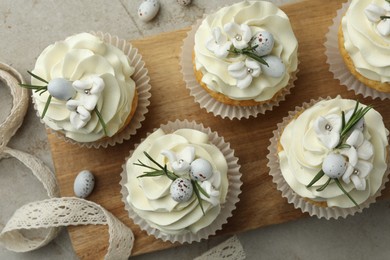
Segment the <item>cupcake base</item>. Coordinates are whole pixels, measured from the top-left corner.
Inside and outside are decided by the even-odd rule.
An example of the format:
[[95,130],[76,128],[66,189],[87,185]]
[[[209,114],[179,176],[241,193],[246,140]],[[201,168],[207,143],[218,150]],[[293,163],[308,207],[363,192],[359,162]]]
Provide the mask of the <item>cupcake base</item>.
[[239,119],[252,117],[256,117],[260,114],[265,114],[266,111],[272,111],[273,107],[278,106],[280,102],[285,100],[285,96],[289,94],[291,90],[294,86],[294,82],[297,78],[298,69],[289,76],[291,76],[287,86],[280,90],[277,95],[276,94],[272,100],[255,105],[249,104],[245,106],[226,104],[215,99],[198,83],[193,67],[193,57],[194,41],[195,33],[201,24],[202,18],[194,24],[184,40],[180,59],[181,71],[186,84],[186,88],[190,91],[190,95],[194,97],[195,102],[199,103],[200,107],[206,109],[206,111],[214,114],[214,116],[218,116],[232,120],[235,118]]
[[[321,98],[317,100],[312,100],[308,103],[303,103],[302,107],[297,107],[294,111],[290,111],[288,116],[283,118],[282,122],[277,125],[277,129],[273,131],[273,136],[270,140],[270,145],[268,146],[269,154],[267,155],[268,163],[267,165],[270,169],[270,173],[277,188],[282,194],[283,197],[287,199],[288,203],[293,204],[295,208],[299,208],[302,212],[306,212],[311,216],[315,216],[319,218],[332,219],[332,218],[336,219],[340,217],[345,218],[350,215],[353,215],[357,213],[362,212],[364,208],[369,208],[370,204],[375,202],[377,198],[381,195],[381,191],[385,188],[385,185],[388,180],[389,172],[389,166],[383,177],[382,184],[381,186],[375,194],[367,199],[364,203],[360,204],[359,207],[346,208],[332,207],[327,207],[326,202],[318,201],[314,201],[310,199],[302,197],[292,190],[284,178],[281,172],[278,154],[282,148],[280,145],[280,139],[284,128],[295,118],[301,113],[318,102],[324,100],[328,100],[332,99],[329,97],[325,99]],[[389,156],[389,147],[387,150]]]
[[340,24],[343,17],[349,6],[351,1],[347,1],[349,2],[343,4],[341,8],[337,11],[337,15],[333,20],[333,24],[329,27],[329,31],[326,35],[325,49],[325,54],[327,57],[327,61],[326,61],[329,65],[329,70],[334,74],[334,78],[340,81],[340,84],[345,85],[348,90],[353,90],[356,94],[360,94],[364,97],[371,97],[375,99],[378,98],[382,100],[386,99],[390,99],[390,93],[381,92],[375,89],[369,87],[358,79],[348,68],[341,54],[340,54],[338,33]]
[[[152,235],[158,239],[165,241],[184,243],[191,243],[195,241],[199,242],[200,240],[208,238],[210,235],[214,235],[216,231],[222,229],[222,225],[226,223],[228,218],[232,216],[232,211],[236,208],[236,204],[239,200],[238,196],[241,192],[240,188],[242,184],[241,178],[240,167],[238,163],[238,158],[234,156],[234,150],[230,148],[230,144],[225,142],[223,137],[219,137],[216,132],[212,132],[210,128],[206,128],[201,124],[194,122],[176,120],[160,126],[163,131],[167,133],[173,132],[179,129],[186,128],[194,129],[208,134],[210,143],[218,147],[225,157],[228,165],[228,173],[227,173],[229,185],[225,203],[221,205],[221,211],[217,218],[212,223],[195,234],[189,232],[177,235],[167,234],[151,226],[134,211],[127,201],[128,191],[125,185],[127,182],[126,163],[122,166],[123,170],[121,174],[121,186],[122,200],[125,204],[125,208],[128,212],[129,216],[142,230],[146,231],[148,235]],[[131,156],[134,150],[133,149],[125,161],[127,161]],[[134,149],[138,146],[137,144]]]
[[[141,122],[145,119],[145,115],[148,111],[148,107],[150,103],[149,99],[151,96],[150,92],[151,87],[149,83],[150,79],[148,75],[148,71],[145,67],[144,61],[142,61],[142,57],[134,47],[128,42],[115,36],[111,36],[110,34],[101,32],[92,32],[90,33],[98,37],[106,43],[114,46],[123,51],[128,56],[131,66],[135,68],[132,78],[135,82],[136,90],[135,96],[132,105],[131,111],[123,127],[114,135],[110,137],[105,137],[93,142],[78,142],[65,136],[64,132],[48,129],[48,130],[64,141],[84,147],[91,148],[98,148],[102,147],[106,148],[108,145],[113,146],[118,143],[123,143],[124,140],[130,139],[131,135],[135,135],[137,130],[141,127]],[[36,116],[40,117],[38,111]]]

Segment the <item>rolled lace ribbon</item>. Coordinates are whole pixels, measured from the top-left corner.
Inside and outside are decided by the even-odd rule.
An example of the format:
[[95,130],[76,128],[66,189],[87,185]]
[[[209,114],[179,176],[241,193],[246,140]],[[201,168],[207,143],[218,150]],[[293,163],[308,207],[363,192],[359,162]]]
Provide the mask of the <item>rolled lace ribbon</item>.
[[[55,176],[51,171],[41,160],[30,154],[7,147],[8,143],[22,123],[28,107],[28,90],[19,86],[20,83],[25,83],[22,76],[14,68],[0,62],[0,79],[10,88],[13,101],[13,106],[10,113],[4,122],[0,124],[0,159],[13,157],[23,163],[43,185],[48,195],[49,199],[29,203],[17,209],[0,234],[0,244],[9,250],[16,252],[28,252],[45,246],[57,236],[63,226],[96,224],[108,225],[109,235],[109,246],[105,259],[129,259],[134,242],[134,236],[132,231],[118,219],[101,206],[93,202],[73,197],[60,197],[59,190]],[[195,259],[233,259],[240,260],[246,258],[241,244],[236,236],[235,236],[208,251]],[[23,235],[22,230],[40,229],[40,228],[48,229],[44,237],[31,239]]]
[[[48,195],[49,199],[30,203],[23,206],[17,210],[0,233],[0,243],[8,249],[17,252],[25,252],[37,249],[47,244],[57,236],[61,227],[72,225],[78,225],[99,224],[108,225],[109,233],[109,246],[105,259],[126,259],[130,256],[134,241],[134,236],[132,231],[114,216],[98,204],[89,201],[77,198],[59,198],[59,189],[54,175],[51,171],[42,161],[30,154],[7,147],[9,141],[23,122],[28,106],[28,93],[27,89],[22,88],[18,85],[24,82],[23,77],[13,68],[3,63],[0,63],[0,80],[4,82],[10,89],[13,100],[13,105],[10,113],[3,123],[0,124],[0,160],[4,158],[14,157],[23,163],[43,185]],[[35,229],[46,228],[47,232],[44,238],[39,238],[29,239],[22,234],[21,230]]]
[[236,235],[218,245],[213,248],[212,248],[205,253],[198,257],[194,258],[194,260],[228,260],[226,259],[233,260],[242,260],[246,258],[246,255],[240,242]]

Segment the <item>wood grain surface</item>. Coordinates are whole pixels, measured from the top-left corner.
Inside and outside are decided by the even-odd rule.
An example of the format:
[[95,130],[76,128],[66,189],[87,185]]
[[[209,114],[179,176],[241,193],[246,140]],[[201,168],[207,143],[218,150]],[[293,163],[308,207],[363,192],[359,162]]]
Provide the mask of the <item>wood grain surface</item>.
[[[120,187],[120,175],[125,158],[138,142],[150,132],[161,124],[178,119],[195,120],[216,131],[230,143],[241,165],[243,186],[240,201],[228,222],[216,235],[237,233],[273,224],[281,223],[309,216],[298,211],[282,197],[268,174],[269,170],[266,165],[267,146],[277,123],[291,111],[304,102],[321,97],[340,95],[345,98],[357,99],[366,104],[371,104],[384,116],[386,127],[390,128],[390,118],[389,101],[366,99],[356,95],[339,84],[328,70],[323,45],[327,31],[337,10],[341,7],[342,0],[311,0],[281,7],[291,19],[292,26],[299,42],[299,57],[300,61],[298,78],[291,94],[272,111],[254,118],[239,120],[229,120],[216,117],[202,109],[194,101],[185,87],[180,71],[179,60],[182,42],[189,28],[131,42],[142,54],[150,75],[152,88],[151,104],[146,118],[137,134],[123,144],[105,149],[87,149],[61,141],[54,134],[49,134],[49,141],[62,196],[73,196],[73,181],[78,172],[84,169],[90,169],[96,176],[96,187],[88,199],[102,205],[132,229],[135,235],[135,243],[132,253],[134,255],[165,249],[177,245],[158,240],[142,231],[129,219],[121,200]],[[108,229],[104,226],[78,226],[69,228],[71,240],[78,256],[83,259],[100,259],[104,257],[108,244]],[[381,198],[390,198],[390,189],[387,188]]]

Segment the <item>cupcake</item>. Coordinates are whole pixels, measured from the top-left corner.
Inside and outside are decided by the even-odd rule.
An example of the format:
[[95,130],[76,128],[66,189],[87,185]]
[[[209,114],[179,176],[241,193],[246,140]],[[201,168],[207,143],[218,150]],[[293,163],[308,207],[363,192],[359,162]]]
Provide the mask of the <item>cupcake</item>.
[[[48,46],[39,56],[32,72],[28,72],[32,75],[30,88],[34,89],[32,97],[38,114],[45,125],[70,141],[97,147],[101,145],[114,144],[129,138],[130,132],[135,133],[127,128],[136,112],[139,99],[137,92],[138,87],[150,88],[147,83],[143,86],[137,86],[132,78],[135,74],[135,66],[131,63],[136,53],[129,45],[110,36],[101,34],[80,33]],[[142,108],[141,115],[145,112],[145,97],[141,97]],[[115,44],[122,46],[122,49],[117,48]],[[139,117],[135,121],[140,121]]]
[[245,1],[221,9],[213,14],[207,15],[195,32],[193,54],[193,68],[196,79],[202,88],[217,101],[232,106],[256,106],[276,101],[281,95],[285,95],[284,91],[289,85],[291,88],[298,65],[298,59],[297,55],[298,43],[286,14],[275,5],[269,2],[261,1]]
[[275,136],[271,139],[270,154],[268,155],[270,172],[277,187],[288,200],[303,211],[319,217],[332,218],[344,217],[359,212],[373,202],[380,194],[388,177],[387,164],[388,132],[384,125],[381,115],[373,108],[360,104],[356,101],[337,97],[337,98],[312,102],[293,112],[278,125],[278,130],[274,132]]
[[340,23],[338,33],[338,42],[340,53],[348,69],[354,76],[358,80],[366,86],[379,92],[390,93],[390,3],[385,0],[352,0],[347,10]]
[[122,187],[123,199],[130,216],[134,222],[149,234],[161,239],[179,243],[198,241],[215,233],[226,222],[237,202],[241,184],[238,163],[227,143],[214,132],[194,123],[176,121],[167,124],[156,130],[138,145],[126,161],[122,175]]

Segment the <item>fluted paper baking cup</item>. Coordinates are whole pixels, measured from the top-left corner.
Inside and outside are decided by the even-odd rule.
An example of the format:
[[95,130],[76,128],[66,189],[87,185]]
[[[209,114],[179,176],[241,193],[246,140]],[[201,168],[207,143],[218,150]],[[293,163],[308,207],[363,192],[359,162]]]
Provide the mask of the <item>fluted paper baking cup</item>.
[[[319,101],[333,99],[330,97],[325,98],[321,98],[317,100],[312,100],[308,103],[303,103],[302,107],[298,107],[293,111],[289,112],[288,116],[284,117],[281,123],[277,123],[277,129],[273,131],[273,136],[270,140],[270,145],[268,146],[269,154],[267,155],[268,163],[267,165],[270,169],[270,173],[277,188],[282,193],[282,197],[286,198],[289,203],[293,204],[295,208],[299,208],[302,212],[306,212],[311,216],[316,216],[319,218],[324,218],[328,220],[333,218],[338,219],[339,217],[346,218],[347,216],[362,212],[364,208],[369,208],[370,204],[375,202],[378,197],[380,196],[382,191],[385,187],[385,185],[388,180],[388,176],[390,171],[389,166],[384,174],[381,186],[375,194],[367,199],[364,203],[360,204],[359,207],[346,208],[334,207],[322,207],[314,204],[297,194],[289,185],[285,180],[281,172],[278,154],[278,147],[283,130],[292,120],[305,110],[311,107]],[[387,153],[389,153],[389,149],[387,149]]]
[[[177,235],[167,234],[156,228],[149,225],[147,221],[139,216],[132,208],[127,200],[129,194],[125,185],[127,182],[126,163],[122,165],[123,170],[121,174],[121,179],[120,183],[121,187],[122,199],[129,216],[142,230],[146,231],[148,235],[152,235],[158,239],[165,241],[184,243],[191,243],[195,241],[199,242],[200,240],[208,238],[210,235],[214,235],[216,231],[222,229],[222,225],[226,224],[228,218],[232,216],[232,211],[236,208],[236,204],[239,200],[238,196],[241,192],[241,188],[242,183],[241,179],[240,166],[238,163],[238,158],[234,154],[234,150],[230,148],[230,144],[225,142],[223,137],[218,136],[217,132],[212,132],[210,128],[205,128],[204,126],[193,121],[183,121],[178,120],[159,126],[166,133],[171,133],[179,129],[188,128],[200,131],[208,134],[210,143],[216,146],[223,154],[227,162],[228,167],[228,171],[227,173],[229,185],[225,203],[221,205],[221,212],[212,223],[195,234],[189,232]],[[130,158],[134,151],[138,147],[138,143],[125,160],[126,162]],[[140,141],[143,142],[146,138],[146,137]],[[151,132],[146,135],[149,136]],[[153,132],[157,130],[156,128]]]
[[326,35],[325,49],[326,47],[325,53],[327,57],[327,61],[326,61],[329,65],[329,69],[333,74],[335,79],[339,80],[341,84],[346,86],[348,90],[353,90],[356,94],[360,94],[364,97],[371,97],[375,99],[378,98],[382,100],[386,99],[390,99],[390,93],[380,92],[374,89],[367,86],[358,80],[349,70],[345,64],[343,59],[340,53],[338,43],[338,31],[342,18],[346,12],[351,2],[351,1],[346,2],[348,3],[343,3],[342,8],[339,9],[336,16],[333,20],[333,24],[329,27],[329,31]]
[[[148,111],[148,107],[150,103],[149,99],[151,95],[150,91],[151,87],[149,83],[150,79],[148,75],[148,71],[145,67],[145,63],[142,59],[141,53],[140,55],[137,49],[132,46],[127,40],[120,39],[116,36],[112,36],[108,33],[98,32],[92,32],[90,33],[98,37],[106,43],[116,47],[124,52],[124,54],[128,56],[130,65],[136,69],[131,77],[134,80],[138,97],[138,102],[136,110],[129,124],[122,129],[122,130],[111,137],[103,138],[93,142],[78,142],[65,136],[64,133],[48,128],[48,130],[64,141],[84,147],[91,148],[98,148],[102,147],[106,148],[108,145],[113,146],[118,143],[123,143],[124,140],[130,139],[131,135],[135,135],[137,130],[141,127],[141,122],[145,120],[145,115]],[[35,104],[34,105],[37,112],[37,116],[40,117]],[[45,124],[43,120],[40,121]]]
[[289,94],[291,90],[294,86],[294,82],[297,78],[298,68],[294,73],[290,73],[290,79],[286,87],[280,90],[280,92],[271,100],[255,106],[234,106],[225,104],[218,101],[208,94],[207,91],[202,88],[196,79],[193,68],[192,54],[194,47],[194,38],[197,30],[204,19],[199,19],[192,27],[188,33],[187,31],[187,36],[183,41],[182,50],[180,59],[181,71],[186,84],[186,88],[190,91],[190,95],[194,97],[195,102],[199,103],[200,107],[206,109],[206,111],[214,114],[214,116],[219,116],[223,118],[228,118],[231,120],[235,118],[239,119],[252,117],[256,117],[260,114],[265,114],[266,111],[271,111],[273,107],[278,106],[280,102],[285,100],[285,96]]

